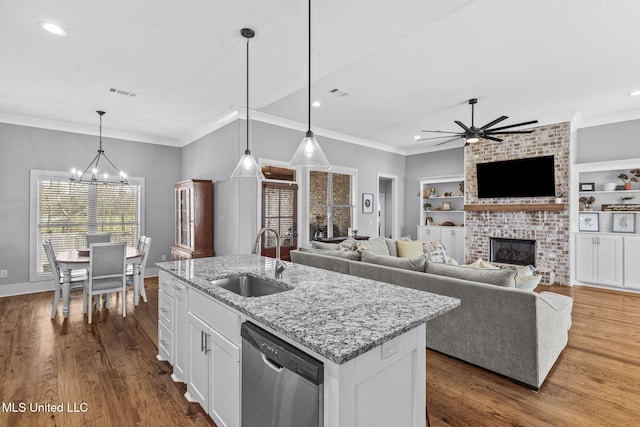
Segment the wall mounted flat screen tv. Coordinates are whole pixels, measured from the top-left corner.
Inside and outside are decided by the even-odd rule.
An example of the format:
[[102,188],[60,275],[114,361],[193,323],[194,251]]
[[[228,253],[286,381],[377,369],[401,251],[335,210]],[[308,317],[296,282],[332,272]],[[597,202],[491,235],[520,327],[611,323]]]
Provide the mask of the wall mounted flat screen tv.
[[476,164],[478,194],[478,198],[523,197],[540,197],[555,196],[555,178],[554,155],[545,156]]

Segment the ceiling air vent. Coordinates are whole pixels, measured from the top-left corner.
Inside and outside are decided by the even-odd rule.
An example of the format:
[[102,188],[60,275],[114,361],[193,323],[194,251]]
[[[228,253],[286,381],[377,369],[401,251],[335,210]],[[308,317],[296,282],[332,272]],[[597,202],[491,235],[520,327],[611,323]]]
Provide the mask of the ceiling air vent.
[[329,90],[329,93],[339,97],[344,97],[348,95],[349,95],[349,93],[338,88],[334,88],[334,89]]
[[136,94],[131,92],[118,89],[114,88],[110,88],[109,90],[110,92],[119,94],[127,96],[134,98],[137,96]]

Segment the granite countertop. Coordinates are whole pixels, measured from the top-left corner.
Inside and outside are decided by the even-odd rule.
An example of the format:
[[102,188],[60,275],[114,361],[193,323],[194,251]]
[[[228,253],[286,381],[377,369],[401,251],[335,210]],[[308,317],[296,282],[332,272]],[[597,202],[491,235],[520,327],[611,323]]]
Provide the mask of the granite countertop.
[[248,254],[156,263],[159,268],[262,324],[267,326],[305,347],[338,364],[344,363],[438,315],[457,307],[461,302],[457,299],[298,264],[289,263],[279,282],[293,289],[281,293],[254,298],[241,296],[213,285],[210,281],[240,274],[246,274],[274,281],[274,259]]

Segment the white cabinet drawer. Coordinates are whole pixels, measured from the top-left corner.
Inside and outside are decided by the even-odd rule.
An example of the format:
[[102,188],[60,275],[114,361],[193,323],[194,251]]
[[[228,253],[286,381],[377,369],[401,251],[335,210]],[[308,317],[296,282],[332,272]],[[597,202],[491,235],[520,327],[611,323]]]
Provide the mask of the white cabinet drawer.
[[164,325],[171,331],[173,331],[173,298],[163,292],[159,292],[158,301],[158,313],[159,323]]
[[171,364],[173,364],[173,334],[163,323],[159,323],[158,330],[158,357],[159,359],[168,361]]
[[159,271],[159,291],[163,292],[171,296],[175,295],[174,294],[174,278],[164,271]]
[[223,306],[213,298],[205,295],[199,292],[189,292],[189,312],[194,314],[217,330],[221,334],[232,342],[238,345],[240,344],[240,316],[234,313]]

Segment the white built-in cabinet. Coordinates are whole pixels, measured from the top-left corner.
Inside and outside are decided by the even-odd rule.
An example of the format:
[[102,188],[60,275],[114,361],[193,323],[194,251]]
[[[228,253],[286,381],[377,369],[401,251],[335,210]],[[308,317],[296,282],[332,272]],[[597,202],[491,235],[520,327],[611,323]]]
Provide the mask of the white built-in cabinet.
[[420,219],[417,228],[417,240],[434,241],[442,241],[449,255],[459,263],[464,264],[465,235],[464,230],[464,175],[451,175],[446,176],[419,178]]
[[582,233],[576,234],[576,279],[581,282],[611,286],[623,286],[623,238],[620,236],[616,236],[604,234]]
[[[577,164],[572,167],[572,190],[571,195],[572,229],[574,233],[573,274],[576,282],[580,284],[588,284],[634,290],[640,289],[640,212],[637,206],[640,202],[640,183],[631,182],[630,189],[624,189],[623,181],[617,177],[622,173],[630,176],[630,170],[640,168],[640,159]],[[596,200],[587,206],[579,198],[587,199],[592,197]],[[585,231],[587,219],[593,231]]]

